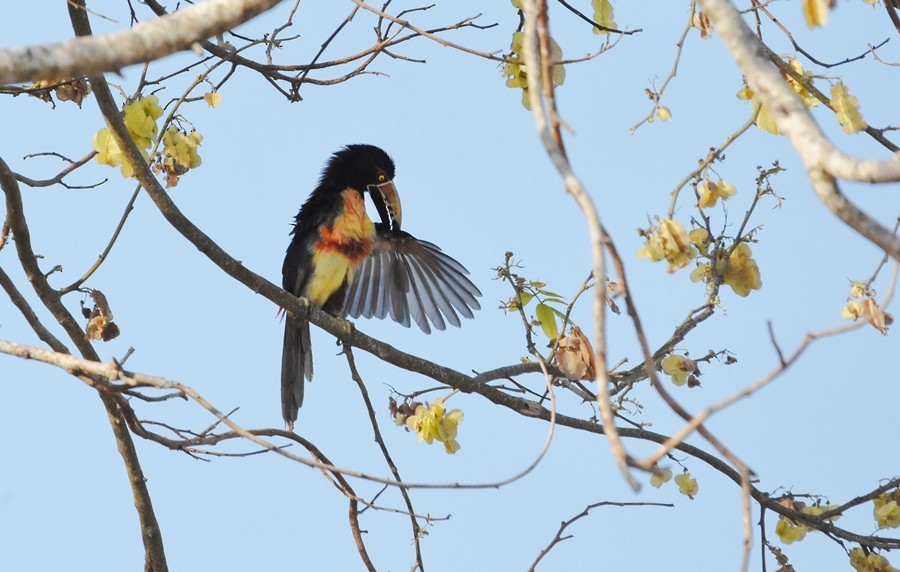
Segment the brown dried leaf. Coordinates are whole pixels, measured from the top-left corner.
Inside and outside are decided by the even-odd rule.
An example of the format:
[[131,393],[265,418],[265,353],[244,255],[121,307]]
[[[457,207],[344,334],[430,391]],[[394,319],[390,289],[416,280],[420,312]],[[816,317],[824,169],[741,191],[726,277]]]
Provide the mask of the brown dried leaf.
[[[109,341],[119,336],[120,332],[119,328],[113,321],[113,316],[107,300],[104,294],[98,290],[92,290],[90,295],[94,303],[94,307],[88,316],[89,320],[85,331],[86,339],[91,340],[96,340]],[[87,308],[83,308],[83,313],[86,309]]]
[[694,12],[691,25],[699,30],[702,39],[706,39],[710,38],[713,30],[711,22],[708,16],[701,12]]
[[560,337],[555,354],[558,365],[569,381],[582,380],[593,380],[596,376],[596,362],[593,348],[589,340],[576,325],[571,331],[570,335]]
[[874,327],[884,335],[887,335],[887,328],[893,321],[893,317],[890,313],[886,313],[872,298],[867,298],[862,303],[864,312],[863,317]]

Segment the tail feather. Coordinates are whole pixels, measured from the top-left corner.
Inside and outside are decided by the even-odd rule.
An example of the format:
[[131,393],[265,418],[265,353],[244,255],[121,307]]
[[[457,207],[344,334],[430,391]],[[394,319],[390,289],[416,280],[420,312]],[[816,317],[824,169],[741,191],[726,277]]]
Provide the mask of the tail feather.
[[313,370],[309,322],[305,320],[297,320],[288,315],[285,324],[282,363],[281,386],[282,414],[289,430],[293,430],[293,425],[297,418],[299,409],[302,405],[304,393],[304,378],[311,380],[313,375]]

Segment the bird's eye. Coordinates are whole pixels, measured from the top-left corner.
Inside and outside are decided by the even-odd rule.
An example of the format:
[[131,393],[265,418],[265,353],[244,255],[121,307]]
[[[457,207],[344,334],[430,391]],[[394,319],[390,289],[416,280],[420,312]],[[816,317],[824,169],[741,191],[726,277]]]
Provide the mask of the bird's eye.
[[379,183],[383,182],[386,180],[386,176],[383,174],[382,174],[378,176],[378,179]]

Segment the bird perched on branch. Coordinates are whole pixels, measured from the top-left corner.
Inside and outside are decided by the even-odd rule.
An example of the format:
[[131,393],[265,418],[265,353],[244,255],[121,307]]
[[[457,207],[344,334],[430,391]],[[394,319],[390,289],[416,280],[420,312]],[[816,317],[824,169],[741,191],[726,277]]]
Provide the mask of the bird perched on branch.
[[[390,157],[380,148],[369,145],[350,145],[333,154],[324,169],[318,184],[298,213],[282,269],[284,289],[337,316],[390,318],[408,328],[412,320],[427,334],[433,328],[444,330],[447,323],[460,326],[459,314],[469,319],[480,306],[477,300],[481,293],[467,277],[468,270],[434,244],[417,239],[401,229],[402,210],[394,182],[395,166]],[[293,428],[304,394],[304,379],[313,379],[309,321],[288,314],[285,325],[281,379],[282,413],[289,429]],[[373,222],[366,214],[365,195],[371,197],[381,222]]]

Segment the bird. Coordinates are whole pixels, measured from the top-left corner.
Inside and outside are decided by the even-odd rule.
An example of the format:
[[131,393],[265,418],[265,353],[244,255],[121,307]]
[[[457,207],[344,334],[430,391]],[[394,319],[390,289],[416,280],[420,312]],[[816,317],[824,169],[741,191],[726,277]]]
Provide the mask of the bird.
[[[351,143],[330,156],[316,186],[296,215],[282,269],[283,289],[339,317],[390,318],[408,328],[413,321],[427,335],[434,329],[444,330],[447,324],[460,327],[460,315],[471,319],[480,306],[477,299],[482,294],[468,277],[468,270],[433,243],[418,239],[402,229],[402,211],[398,192],[394,184],[395,164],[389,155],[378,146]],[[292,430],[304,398],[304,379],[312,381],[313,369],[309,320],[286,313],[281,375],[282,414],[288,430]],[[372,221],[366,212],[365,196],[370,197],[380,220]]]

